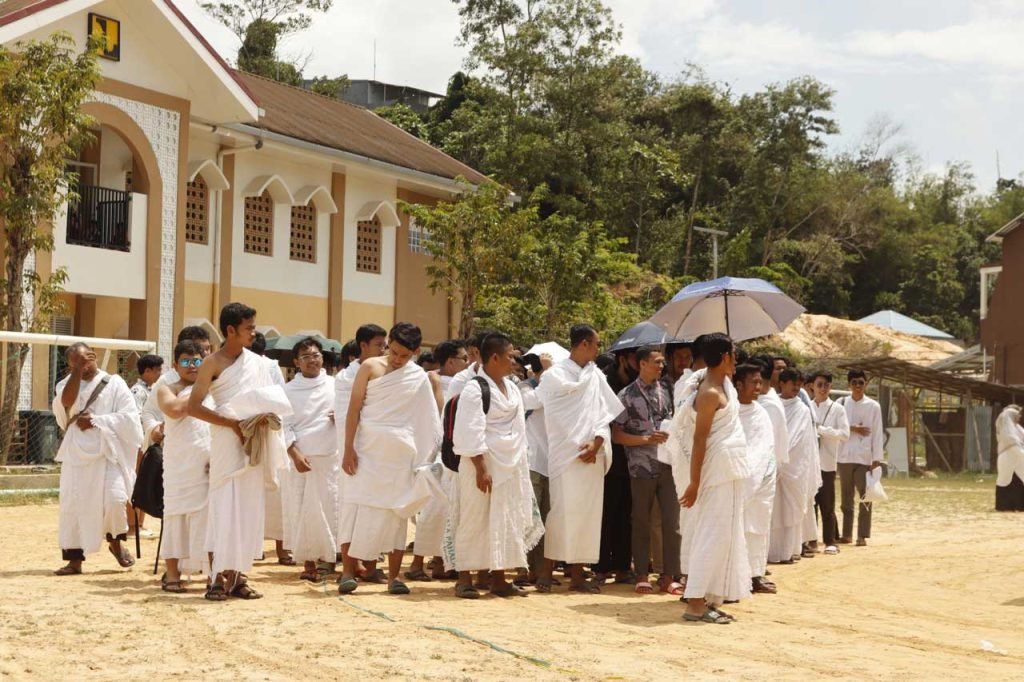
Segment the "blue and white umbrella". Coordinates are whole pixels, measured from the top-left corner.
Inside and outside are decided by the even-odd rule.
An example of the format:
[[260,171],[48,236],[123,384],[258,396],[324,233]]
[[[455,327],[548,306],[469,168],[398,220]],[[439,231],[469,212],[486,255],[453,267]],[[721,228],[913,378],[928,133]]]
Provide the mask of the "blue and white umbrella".
[[711,281],[694,283],[682,289],[649,320],[677,338],[695,338],[699,335],[716,332],[726,332],[735,342],[779,333],[806,310],[775,286],[761,279],[723,277]]

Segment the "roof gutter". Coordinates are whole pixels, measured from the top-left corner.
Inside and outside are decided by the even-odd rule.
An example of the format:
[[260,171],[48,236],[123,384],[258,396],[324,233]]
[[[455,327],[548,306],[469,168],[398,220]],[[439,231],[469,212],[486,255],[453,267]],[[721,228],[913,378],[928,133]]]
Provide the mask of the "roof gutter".
[[404,167],[375,159],[370,157],[341,150],[278,133],[247,124],[232,124],[220,126],[245,134],[312,152],[343,161],[361,164],[383,172],[391,173],[434,188],[460,194],[464,188],[453,179]]

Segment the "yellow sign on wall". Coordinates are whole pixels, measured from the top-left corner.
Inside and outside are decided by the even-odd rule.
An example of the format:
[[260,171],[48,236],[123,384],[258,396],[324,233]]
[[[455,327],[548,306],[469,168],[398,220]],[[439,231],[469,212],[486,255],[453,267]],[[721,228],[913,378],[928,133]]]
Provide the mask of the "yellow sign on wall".
[[98,56],[115,61],[120,61],[120,48],[121,42],[120,21],[115,19],[88,13],[88,33],[90,38],[98,39],[98,45],[97,52]]

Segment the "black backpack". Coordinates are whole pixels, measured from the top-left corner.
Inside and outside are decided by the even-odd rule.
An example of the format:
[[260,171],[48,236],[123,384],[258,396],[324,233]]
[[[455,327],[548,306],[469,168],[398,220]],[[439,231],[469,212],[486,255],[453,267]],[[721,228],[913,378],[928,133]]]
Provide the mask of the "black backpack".
[[138,468],[136,481],[133,489],[131,501],[132,506],[155,518],[162,518],[164,503],[162,448],[160,444],[153,444],[146,451]]
[[[458,472],[461,457],[455,454],[453,438],[455,422],[460,394],[450,399],[446,404],[443,411],[443,435],[441,447],[441,457],[443,464],[449,469]],[[489,385],[484,378],[476,376],[472,378],[480,385],[482,396],[482,406],[485,416],[489,411],[491,397]]]

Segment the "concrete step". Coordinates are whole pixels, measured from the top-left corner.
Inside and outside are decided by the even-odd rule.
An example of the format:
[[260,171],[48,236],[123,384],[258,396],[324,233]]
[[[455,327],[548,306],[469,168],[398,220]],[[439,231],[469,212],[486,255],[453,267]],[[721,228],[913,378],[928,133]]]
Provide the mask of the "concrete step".
[[53,489],[59,487],[59,473],[53,473],[0,474],[0,490],[12,490]]

